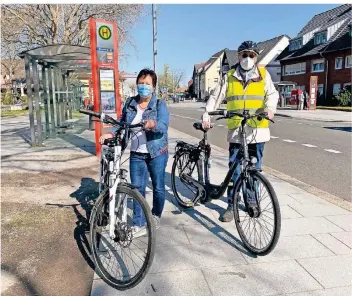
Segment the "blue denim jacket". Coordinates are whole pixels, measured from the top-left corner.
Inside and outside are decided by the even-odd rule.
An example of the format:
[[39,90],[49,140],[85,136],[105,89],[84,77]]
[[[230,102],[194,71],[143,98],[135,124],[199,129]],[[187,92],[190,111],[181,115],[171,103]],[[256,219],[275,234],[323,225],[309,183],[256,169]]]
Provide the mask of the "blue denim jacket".
[[[169,113],[166,102],[163,100],[158,100],[154,93],[147,107],[142,116],[142,120],[155,120],[157,124],[155,129],[146,131],[147,144],[146,145],[151,158],[154,158],[168,151],[168,137],[169,117]],[[140,98],[139,96],[135,96],[127,99],[122,112],[121,121],[124,121],[130,123],[132,122],[137,113],[137,105]]]

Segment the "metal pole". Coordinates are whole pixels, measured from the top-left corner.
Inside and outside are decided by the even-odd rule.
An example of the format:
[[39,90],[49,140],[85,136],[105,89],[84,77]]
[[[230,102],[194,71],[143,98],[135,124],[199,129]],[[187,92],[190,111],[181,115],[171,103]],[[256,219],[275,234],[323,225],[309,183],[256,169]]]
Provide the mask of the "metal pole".
[[56,109],[56,120],[57,124],[56,126],[58,129],[61,125],[60,110],[60,92],[59,94],[60,89],[59,72],[58,68],[56,68],[52,70],[54,70],[55,82],[55,89]]
[[[156,58],[157,52],[156,45],[157,37],[156,18],[156,13],[155,6],[156,5],[152,4],[152,14],[153,32],[153,67],[155,74],[157,70],[156,67]],[[159,93],[157,91],[157,87],[156,85],[155,93]]]
[[44,107],[45,115],[45,125],[46,137],[48,137],[50,133],[49,118],[48,101],[47,84],[46,67],[42,66],[42,76],[43,94]]
[[34,120],[33,107],[32,88],[30,68],[30,59],[29,55],[25,55],[25,67],[26,77],[27,95],[29,114],[30,127],[31,141],[31,146],[35,146],[36,141],[35,130]]
[[55,95],[53,91],[54,91],[53,87],[54,83],[54,79],[53,71],[52,67],[49,67],[48,70],[48,78],[49,92],[50,106],[51,124],[51,133],[52,137],[56,138],[55,119],[54,100]]
[[63,103],[64,117],[65,122],[68,118],[68,105],[67,107],[68,102],[68,98],[67,83],[67,76],[66,74],[62,74],[62,83],[63,89],[61,90],[65,91]]
[[34,81],[34,91],[35,105],[36,113],[37,127],[37,131],[38,137],[37,142],[38,146],[41,146],[43,142],[42,126],[41,113],[40,107],[39,82],[39,75],[37,67],[37,61],[34,59],[32,59],[32,66]]

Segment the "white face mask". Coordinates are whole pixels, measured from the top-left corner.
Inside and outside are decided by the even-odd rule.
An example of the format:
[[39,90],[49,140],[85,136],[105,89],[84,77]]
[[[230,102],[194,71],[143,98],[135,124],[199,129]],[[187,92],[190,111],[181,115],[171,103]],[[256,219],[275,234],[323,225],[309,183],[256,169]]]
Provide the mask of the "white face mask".
[[247,57],[241,60],[240,64],[242,68],[243,69],[247,71],[252,69],[253,68],[255,64],[253,59],[249,57]]

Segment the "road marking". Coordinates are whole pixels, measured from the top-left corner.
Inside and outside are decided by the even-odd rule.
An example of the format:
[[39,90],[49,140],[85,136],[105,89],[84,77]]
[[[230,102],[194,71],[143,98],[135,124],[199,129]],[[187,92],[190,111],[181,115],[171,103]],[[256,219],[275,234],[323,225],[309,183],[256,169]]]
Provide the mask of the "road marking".
[[190,118],[192,117],[183,116],[176,114],[171,114],[171,115],[183,118],[194,120],[198,120],[199,119]]
[[224,125],[218,125],[216,126],[223,127],[224,127]]
[[301,125],[303,123],[298,123],[298,125]]
[[276,139],[280,137],[273,136],[270,136],[270,138]]
[[312,148],[316,148],[317,146],[309,144],[301,144],[304,146]]
[[291,143],[297,142],[292,140],[286,139],[282,141],[286,142]]
[[325,151],[337,154],[342,153],[342,152],[336,150],[330,149],[324,149]]

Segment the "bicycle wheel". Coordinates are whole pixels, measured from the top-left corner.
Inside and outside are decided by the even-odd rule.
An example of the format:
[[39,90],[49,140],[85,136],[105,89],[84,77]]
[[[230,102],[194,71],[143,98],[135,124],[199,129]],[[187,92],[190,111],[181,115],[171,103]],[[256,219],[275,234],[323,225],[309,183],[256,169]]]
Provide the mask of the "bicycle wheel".
[[[279,239],[281,228],[281,215],[278,200],[275,192],[269,181],[259,172],[249,172],[252,185],[244,185],[243,180],[239,179],[235,185],[234,194],[234,218],[238,232],[246,248],[253,253],[259,255],[265,255],[271,252],[275,247]],[[259,213],[257,217],[251,216],[248,212],[245,205],[243,191],[244,187],[246,191],[253,189],[257,192],[256,197],[259,208]],[[250,188],[247,186],[253,186]]]
[[[123,290],[131,288],[138,284],[146,275],[153,261],[155,250],[155,232],[152,220],[152,215],[146,199],[137,191],[126,186],[117,186],[116,200],[120,199],[121,203],[120,207],[115,206],[115,212],[118,218],[115,227],[115,239],[111,239],[109,235],[109,193],[107,189],[101,194],[92,211],[90,235],[93,259],[97,270],[102,279],[111,286],[119,290]],[[133,208],[136,202],[140,205],[146,220],[146,235],[138,237],[133,237],[132,226],[133,228]]]
[[171,177],[172,188],[174,196],[179,205],[184,208],[190,208],[194,206],[193,202],[197,195],[197,188],[184,182],[180,178],[180,174],[184,173],[190,176],[194,179],[202,182],[203,178],[201,166],[198,162],[193,161],[190,152],[187,151],[175,157],[172,168]]

